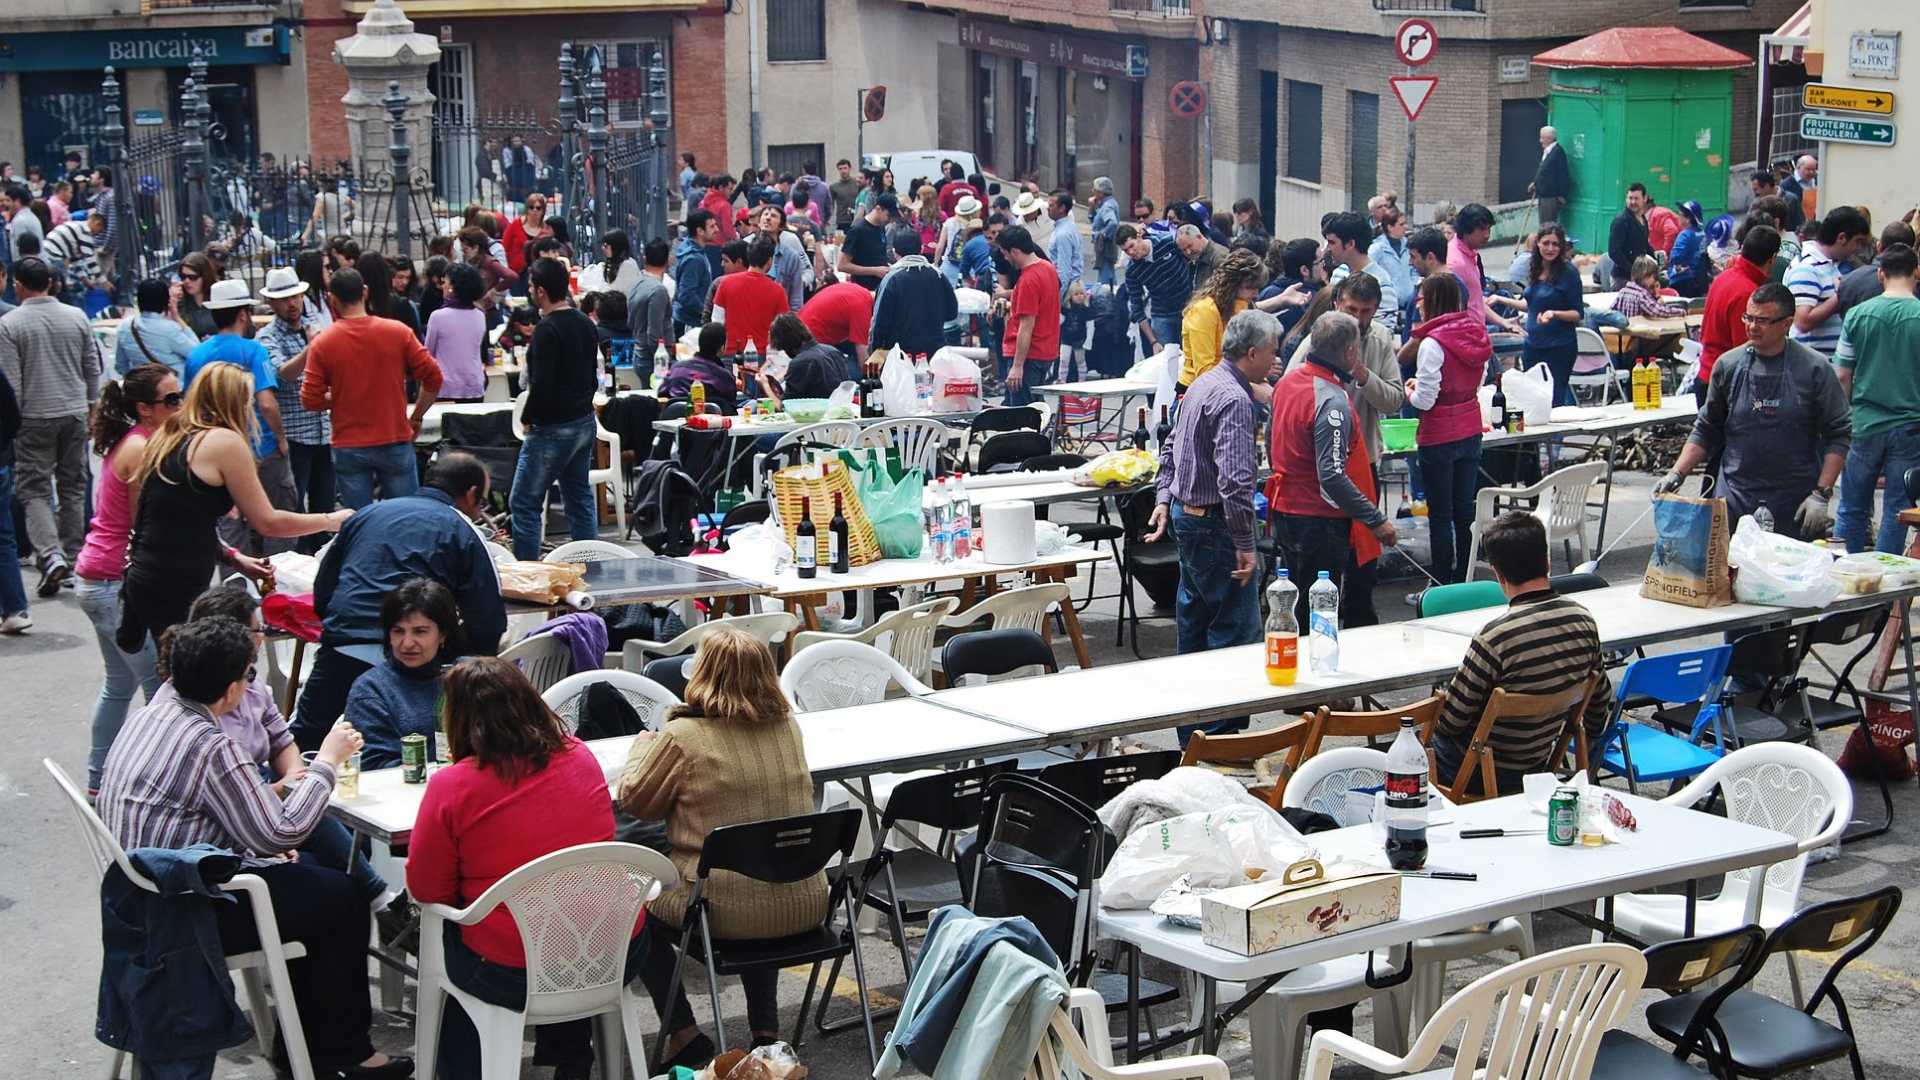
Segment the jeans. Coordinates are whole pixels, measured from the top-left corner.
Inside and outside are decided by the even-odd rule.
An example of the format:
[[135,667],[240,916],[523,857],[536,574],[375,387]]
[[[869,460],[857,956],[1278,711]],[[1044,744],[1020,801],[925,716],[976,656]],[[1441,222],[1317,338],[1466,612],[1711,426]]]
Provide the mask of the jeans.
[[1876,481],[1885,478],[1875,550],[1895,555],[1905,552],[1906,527],[1898,521],[1899,512],[1914,505],[1907,497],[1904,477],[1907,470],[1920,465],[1920,425],[1907,425],[1867,435],[1854,435],[1841,481],[1836,531],[1850,553],[1866,551],[1867,529]]
[[1163,315],[1157,314],[1149,316],[1148,321],[1153,335],[1163,349],[1167,344],[1179,345],[1182,341],[1182,317],[1179,313]]
[[14,499],[13,467],[0,465],[0,616],[28,612],[29,604],[22,579],[19,558],[18,540],[15,535],[12,507]]
[[22,420],[16,439],[14,471],[18,497],[25,510],[28,538],[43,570],[52,563],[70,564],[77,558],[85,536],[89,475],[85,417],[68,417]]
[[335,818],[324,817],[298,850],[311,857],[321,865],[346,873],[361,896],[369,905],[387,891],[388,884],[372,867],[367,858],[356,850],[353,834]]
[[[459,988],[485,1002],[514,1010],[524,1007],[528,988],[525,969],[499,964],[483,958],[464,943],[459,926],[445,922],[443,939],[448,978]],[[456,1000],[445,999],[438,1048],[437,1072],[443,1077],[477,1077],[481,1075],[481,1051],[477,1029]],[[593,1019],[586,1018],[535,1026],[535,1066],[590,1065],[594,1059],[592,1045]],[[642,966],[649,936],[644,933],[633,938],[628,949],[626,969],[630,980]],[[519,1075],[517,1060],[508,1073]]]
[[1475,435],[1458,441],[1420,447],[1418,454],[1426,480],[1434,576],[1444,583],[1464,582],[1472,568],[1467,563],[1471,543],[1482,436]]
[[149,702],[162,684],[156,670],[157,659],[151,637],[137,654],[122,651],[113,640],[121,619],[120,580],[98,581],[82,577],[77,580],[76,601],[93,625],[105,668],[104,678],[93,710],[87,784],[88,789],[98,789],[106,755],[127,717],[134,689],[140,687]]
[[[641,978],[649,993],[662,1026],[669,1032],[676,1032],[694,1025],[696,1021],[682,985],[673,979],[677,958],[676,948],[681,931],[650,915],[645,922],[645,950],[639,966]],[[740,977],[745,996],[750,1032],[771,1034],[779,1029],[776,969],[743,972]],[[700,967],[700,961],[690,956],[686,962],[688,968]]]
[[335,721],[341,717],[353,681],[373,666],[323,644],[301,689],[289,730],[302,751],[317,750]]
[[[1179,555],[1179,582],[1176,597],[1177,650],[1184,654],[1259,642],[1263,634],[1259,608],[1260,585],[1251,577],[1243,583],[1230,577],[1236,563],[1236,550],[1220,508],[1215,507],[1204,516],[1189,514],[1176,499],[1171,505],[1171,528]],[[1246,717],[1223,720],[1210,725],[1183,725],[1177,731],[1182,744],[1195,729],[1217,734],[1244,729]]]
[[1532,367],[1537,363],[1546,363],[1552,376],[1554,406],[1573,405],[1577,402],[1570,387],[1570,380],[1577,354],[1575,345],[1540,347],[1529,344],[1524,348],[1522,365],[1523,369]]
[[[334,465],[331,446],[288,441],[287,454],[300,506],[308,513],[327,513],[335,509],[336,498]],[[296,550],[308,554],[316,553],[330,534],[317,533],[296,539]]]
[[[1350,559],[1350,519],[1276,513],[1274,520],[1276,537],[1284,564],[1297,591],[1295,614],[1298,626],[1304,630],[1309,624],[1308,589],[1312,587],[1319,572],[1326,571],[1336,587],[1342,587],[1342,601],[1345,608],[1346,591],[1343,586]],[[1342,626],[1347,625],[1342,611]]]
[[361,509],[374,502],[377,483],[381,498],[393,498],[412,494],[418,490],[419,480],[413,444],[405,442],[379,446],[351,448],[333,447],[331,453],[339,501],[344,507]]
[[1100,285],[1112,286],[1116,285],[1116,268],[1114,264],[1106,263],[1100,263],[1097,268],[1096,282]]
[[[1004,402],[1008,407],[1026,405],[1039,399],[1032,388],[1049,382],[1055,358],[1039,359],[1030,358],[1023,363],[1023,383],[1018,389],[1008,388]],[[998,371],[1004,386],[1012,362],[1012,357],[1000,356],[997,360]]]
[[544,510],[549,490],[558,480],[573,540],[595,539],[598,535],[597,503],[588,476],[591,468],[596,426],[594,416],[590,415],[559,424],[528,425],[519,455],[509,503],[515,557],[522,560],[538,560],[544,535]]

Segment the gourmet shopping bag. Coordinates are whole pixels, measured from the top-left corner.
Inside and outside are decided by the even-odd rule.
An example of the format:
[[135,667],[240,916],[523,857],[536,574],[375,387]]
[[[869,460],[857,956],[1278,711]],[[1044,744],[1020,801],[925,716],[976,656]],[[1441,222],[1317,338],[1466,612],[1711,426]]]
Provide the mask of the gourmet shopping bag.
[[1640,595],[1653,599],[1694,607],[1728,606],[1732,601],[1728,556],[1729,532],[1725,500],[1676,495],[1654,495],[1652,514],[1656,536]]

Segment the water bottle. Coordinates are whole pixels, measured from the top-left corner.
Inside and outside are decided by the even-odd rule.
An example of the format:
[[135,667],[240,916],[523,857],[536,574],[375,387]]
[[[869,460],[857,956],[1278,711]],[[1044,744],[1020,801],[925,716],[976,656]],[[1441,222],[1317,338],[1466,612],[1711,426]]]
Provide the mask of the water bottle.
[[1428,808],[1428,756],[1418,737],[1413,718],[1402,716],[1400,731],[1388,752],[1385,776],[1385,850],[1389,864],[1395,870],[1416,870],[1424,867],[1428,851],[1427,830]]
[[927,537],[927,552],[936,562],[940,561],[938,557],[937,544],[940,538],[940,516],[937,506],[938,487],[936,482],[929,481],[923,485],[922,504],[923,527]]
[[1278,686],[1292,685],[1296,682],[1298,663],[1298,624],[1295,612],[1298,590],[1290,580],[1288,570],[1281,568],[1267,590],[1268,614],[1265,629],[1265,668],[1269,683]]
[[954,560],[965,560],[977,549],[974,543],[971,500],[967,492],[964,473],[951,481],[951,498],[953,529],[950,544]]
[[1769,508],[1761,504],[1751,515],[1757,526],[1767,532],[1775,532],[1775,520]]
[[935,563],[945,564],[953,561],[953,531],[952,504],[943,479],[933,485],[933,529],[930,539]]
[[918,404],[918,412],[921,416],[932,412],[933,377],[928,360],[924,354],[914,358],[913,372],[916,400]]
[[1310,670],[1316,675],[1332,675],[1339,669],[1339,589],[1330,579],[1329,572],[1322,570],[1308,592],[1310,632]]

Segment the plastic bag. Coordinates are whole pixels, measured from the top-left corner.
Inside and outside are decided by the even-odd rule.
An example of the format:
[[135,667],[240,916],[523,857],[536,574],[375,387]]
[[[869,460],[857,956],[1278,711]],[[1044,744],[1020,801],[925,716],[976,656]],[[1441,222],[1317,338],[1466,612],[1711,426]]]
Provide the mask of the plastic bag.
[[890,417],[907,417],[921,414],[921,407],[917,397],[914,366],[911,359],[896,346],[888,351],[881,373],[881,386],[886,415]]
[[864,460],[855,459],[851,466],[860,502],[873,527],[882,558],[919,558],[925,537],[921,505],[924,486],[923,476],[918,468],[906,470],[896,481],[887,468],[869,454]]
[[1838,760],[1839,767],[1850,776],[1871,779],[1877,776],[1885,780],[1904,780],[1912,777],[1914,765],[1905,748],[1915,742],[1914,716],[1907,710],[1870,698],[1865,701],[1866,723],[1855,728],[1847,740]]
[[978,411],[982,408],[981,387],[981,373],[979,365],[958,349],[948,346],[938,350],[931,358],[933,385],[932,410],[935,414]]
[[1840,585],[1832,579],[1833,558],[1824,548],[1763,529],[1751,516],[1742,517],[1730,542],[1728,562],[1739,570],[1733,581],[1733,598],[1740,602],[1764,605],[1820,608],[1832,602],[1840,594]]
[[1152,383],[1157,385],[1166,368],[1166,355],[1162,353],[1147,357],[1134,364],[1125,374],[1125,378],[1131,381]]
[[1158,355],[1162,366],[1157,376],[1156,389],[1152,405],[1152,415],[1158,415],[1164,411],[1170,411],[1177,403],[1176,387],[1184,360],[1183,352],[1177,343],[1170,343],[1165,345]]
[[287,551],[268,556],[267,560],[273,571],[274,589],[296,594],[313,592],[320,562],[315,556],[297,552]]
[[1183,815],[1137,829],[1121,842],[1098,884],[1102,907],[1117,910],[1147,909],[1183,874],[1194,889],[1223,888],[1258,880],[1314,853],[1312,848],[1270,808],[1245,805],[1215,812]]
[[1152,480],[1157,473],[1158,460],[1152,453],[1136,449],[1127,449],[1107,452],[1075,470],[1071,479],[1076,485],[1095,487],[1125,487]]
[[828,405],[822,416],[822,420],[855,419],[860,415],[860,408],[858,403],[859,383],[848,380],[840,383],[829,396]]
[[1553,387],[1552,374],[1544,362],[1524,371],[1507,371],[1501,377],[1501,387],[1510,408],[1520,408],[1528,427],[1545,425],[1551,422]]

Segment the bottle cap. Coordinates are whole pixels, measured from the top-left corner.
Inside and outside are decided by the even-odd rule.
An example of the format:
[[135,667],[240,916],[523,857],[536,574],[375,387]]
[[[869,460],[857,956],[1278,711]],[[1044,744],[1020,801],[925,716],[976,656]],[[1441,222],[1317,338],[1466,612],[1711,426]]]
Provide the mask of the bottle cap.
[[1276,570],[1276,577],[1280,579],[1290,579],[1290,574],[1286,567],[1281,567]]
[[1318,580],[1329,580],[1330,576],[1330,571],[1322,570],[1317,573]]

